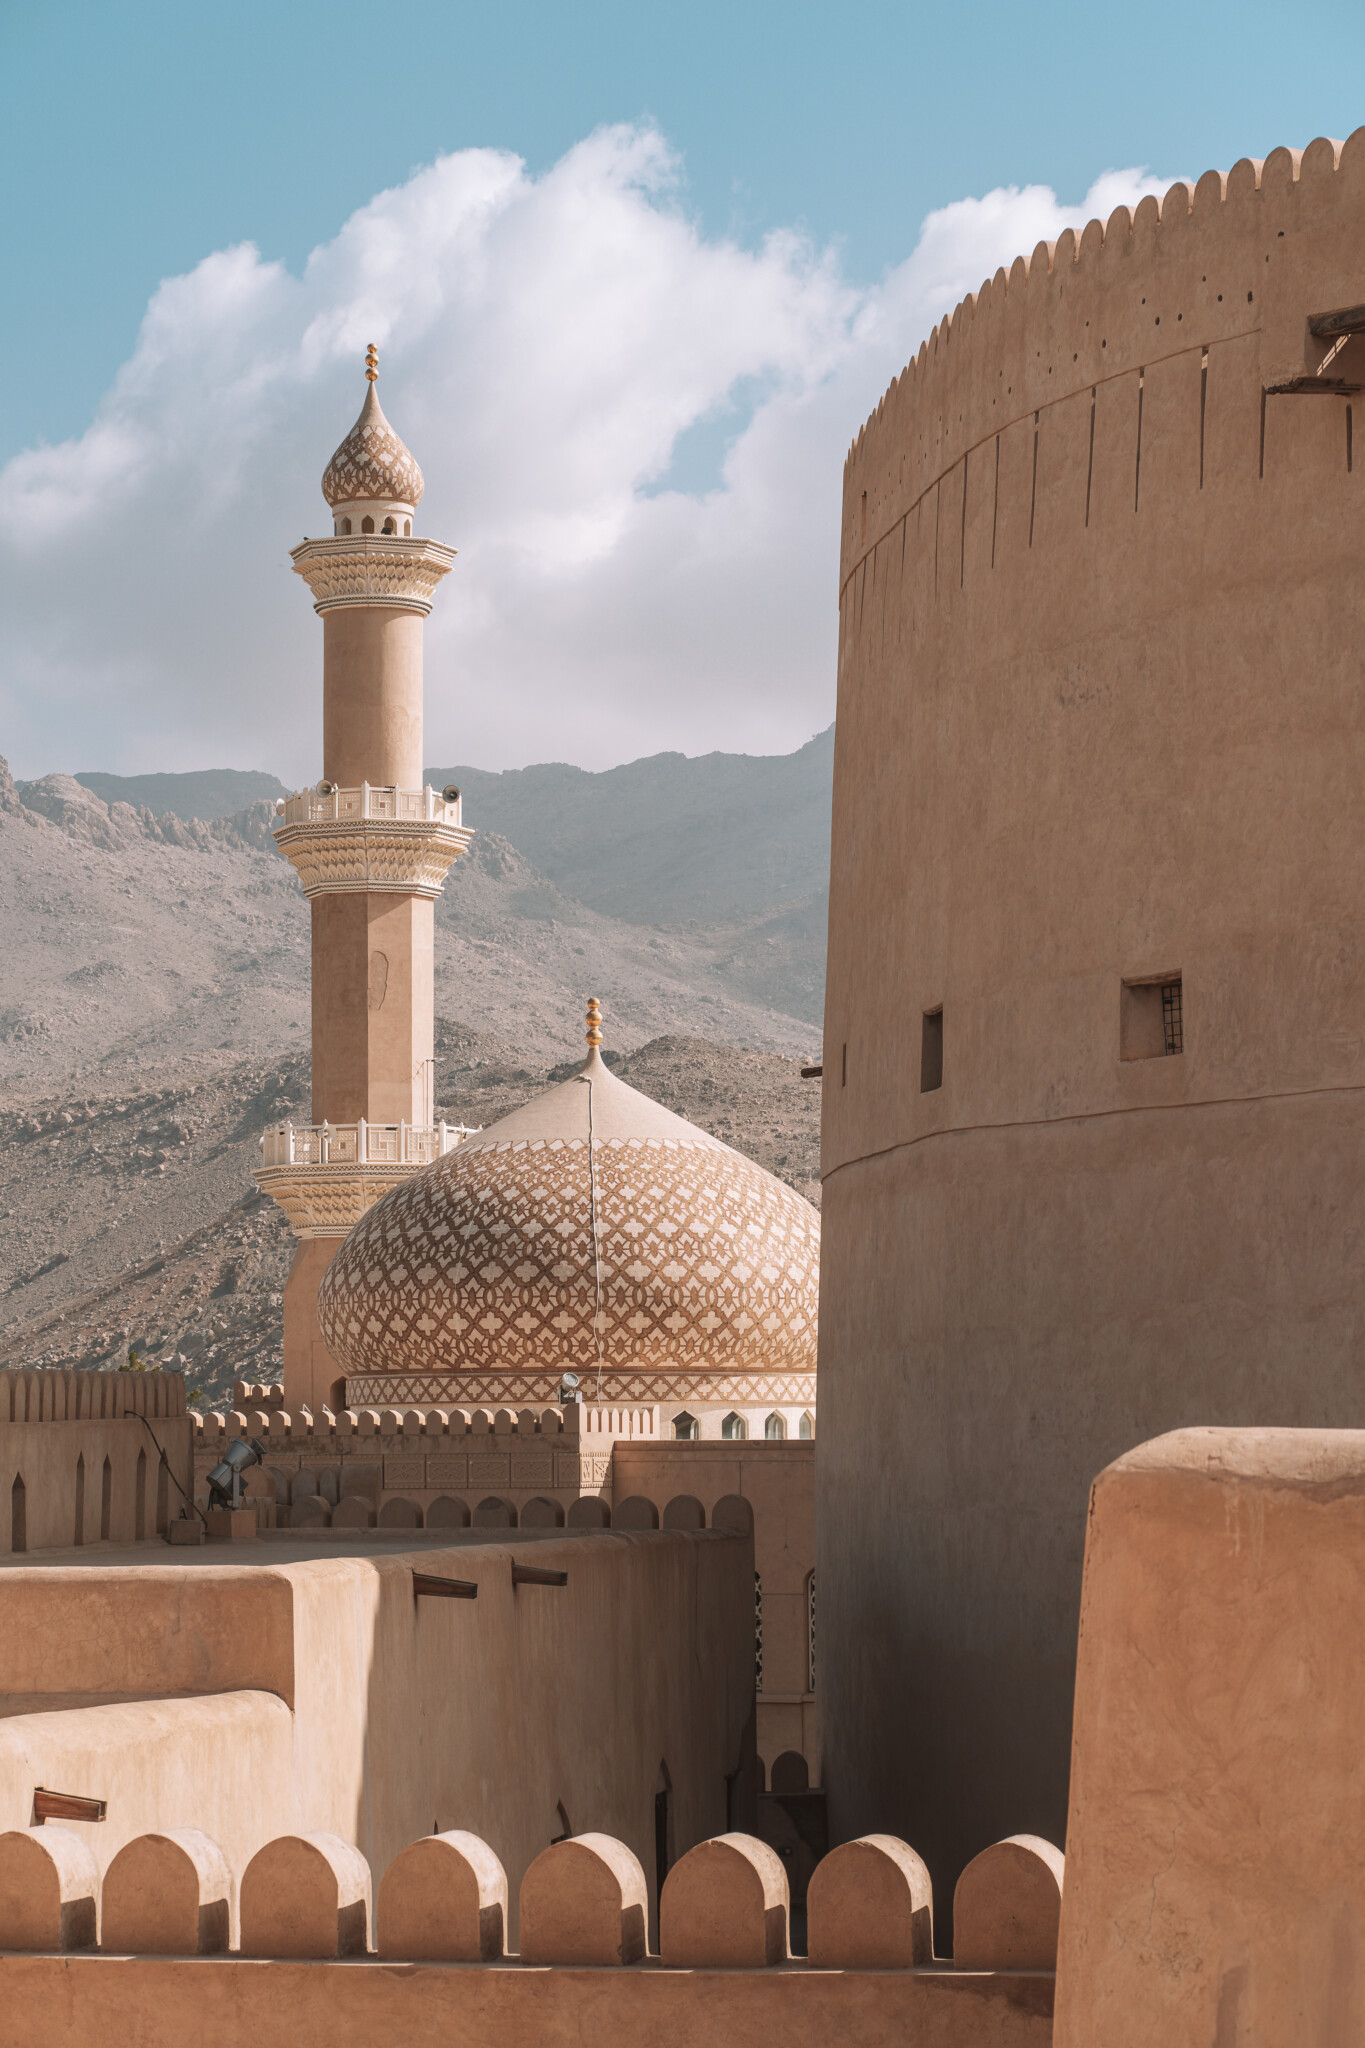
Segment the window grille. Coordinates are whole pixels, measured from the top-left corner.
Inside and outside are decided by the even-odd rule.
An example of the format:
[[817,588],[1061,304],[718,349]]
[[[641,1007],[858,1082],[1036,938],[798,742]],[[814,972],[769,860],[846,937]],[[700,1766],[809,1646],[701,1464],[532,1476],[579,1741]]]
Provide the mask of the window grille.
[[1161,992],[1164,1050],[1167,1056],[1181,1054],[1183,1050],[1183,1016],[1182,981],[1176,980],[1162,985]]
[[754,1578],[755,1650],[755,1687],[757,1692],[763,1691],[763,1607],[761,1578],[759,1573],[755,1571]]
[[807,1629],[808,1667],[807,1690],[813,1694],[815,1686],[815,1572],[812,1570],[807,1579]]

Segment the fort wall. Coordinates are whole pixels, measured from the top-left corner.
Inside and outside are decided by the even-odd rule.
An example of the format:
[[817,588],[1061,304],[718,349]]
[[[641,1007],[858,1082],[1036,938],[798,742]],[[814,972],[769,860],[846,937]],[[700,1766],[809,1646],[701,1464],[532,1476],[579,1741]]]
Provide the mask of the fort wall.
[[1358,1421],[1362,1271],[1354,1220],[1365,1195],[1365,1003],[1362,634],[1360,427],[1365,339],[1314,335],[1312,320],[1365,304],[1365,132],[1216,172],[1021,257],[939,325],[861,431],[845,465],[829,964],[823,1090],[822,1441],[817,1542],[823,1738],[835,1836],[888,1824],[917,1842],[942,1886],[1008,1824],[1057,1838],[1064,1814],[1086,1494],[1091,1474],[1136,1442],[1187,1422],[1343,1425]]
[[[155,1829],[202,1828],[220,1842],[238,1870],[275,1834],[322,1829],[357,1847],[380,1877],[404,1845],[437,1829],[465,1828],[495,1842],[513,1883],[556,1835],[600,1828],[627,1843],[655,1880],[656,1800],[662,1780],[677,1852],[727,1826],[730,1787],[753,1752],[753,1539],[741,1531],[465,1531],[441,1536],[364,1530],[297,1537],[285,1530],[250,1543],[177,1550],[105,1546],[86,1564],[65,1553],[0,1565],[0,1829],[29,1827],[37,1785],[105,1801],[105,1819],[71,1824],[103,1870],[126,1841]],[[477,1590],[469,1598],[442,1595],[451,1581]]]
[[59,1547],[150,1540],[163,1534],[191,1489],[191,1422],[186,1412],[183,1377],[178,1374],[81,1372],[73,1370],[0,1371],[0,1555]]

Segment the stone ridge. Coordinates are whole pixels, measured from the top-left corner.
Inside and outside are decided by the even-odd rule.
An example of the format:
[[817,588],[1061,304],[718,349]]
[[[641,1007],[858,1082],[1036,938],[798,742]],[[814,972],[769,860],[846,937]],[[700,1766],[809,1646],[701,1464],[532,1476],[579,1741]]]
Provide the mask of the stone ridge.
[[[1091,220],[1078,237],[1072,228],[996,273],[939,322],[869,416],[850,447],[844,469],[845,554],[840,583],[913,504],[976,445],[1033,411],[1197,343],[1209,346],[1259,329],[1266,339],[1266,383],[1305,371],[1303,308],[1277,306],[1270,252],[1291,228],[1303,233],[1323,214],[1353,206],[1365,217],[1365,127],[1342,143],[1319,137],[1303,151],[1279,148],[1263,161],[1243,157],[1228,174],[1209,170],[1193,186],[1177,181],[1160,202],[1149,194],[1134,211],[1119,206],[1105,223]],[[880,448],[915,444],[920,475],[903,479],[893,506],[868,504],[866,522],[854,516],[860,468]],[[1194,255],[1223,265],[1226,277],[1199,276],[1209,295],[1169,309],[1168,334],[1158,333],[1162,314],[1147,306],[1148,291],[1164,282],[1163,265],[1180,258],[1192,274]],[[1359,273],[1340,278],[1342,306],[1361,298]],[[986,387],[1007,383],[1004,404],[998,389],[986,406]],[[1102,330],[1092,317],[1103,309]]]

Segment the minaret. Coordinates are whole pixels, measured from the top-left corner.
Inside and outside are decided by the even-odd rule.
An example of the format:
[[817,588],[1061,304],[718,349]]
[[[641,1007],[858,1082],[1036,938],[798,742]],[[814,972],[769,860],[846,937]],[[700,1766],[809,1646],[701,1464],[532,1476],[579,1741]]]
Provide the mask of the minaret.
[[317,1330],[317,1285],[341,1239],[378,1196],[458,1143],[459,1132],[434,1123],[433,905],[449,868],[472,837],[461,825],[459,790],[423,787],[423,627],[436,585],[452,566],[455,550],[411,533],[424,482],[418,465],[385,418],[376,391],[378,353],[371,343],[366,358],[367,394],[359,418],[326,467],[321,487],[335,521],[331,539],[307,540],[291,551],[294,570],[307,581],[323,624],[323,779],[279,804],[278,845],[298,870],[312,913],[312,1126],[281,1126],[265,1134],[256,1180],[284,1208],[299,1240],[284,1299],[284,1382],[287,1407],[337,1405],[340,1373]]

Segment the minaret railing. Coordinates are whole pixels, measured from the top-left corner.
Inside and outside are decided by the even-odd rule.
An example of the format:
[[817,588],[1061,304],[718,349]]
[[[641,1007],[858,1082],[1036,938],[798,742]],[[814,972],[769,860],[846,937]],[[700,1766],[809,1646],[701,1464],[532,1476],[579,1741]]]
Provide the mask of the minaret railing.
[[354,1123],[331,1123],[307,1126],[286,1122],[266,1129],[260,1140],[262,1162],[266,1167],[425,1166],[456,1149],[463,1139],[474,1134],[474,1128],[441,1121],[430,1126],[401,1121],[391,1125],[361,1119]]
[[462,822],[460,798],[448,801],[430,785],[417,789],[364,784],[350,789],[329,785],[298,791],[278,801],[275,810],[285,824],[314,824],[376,822],[436,823],[459,828]]

